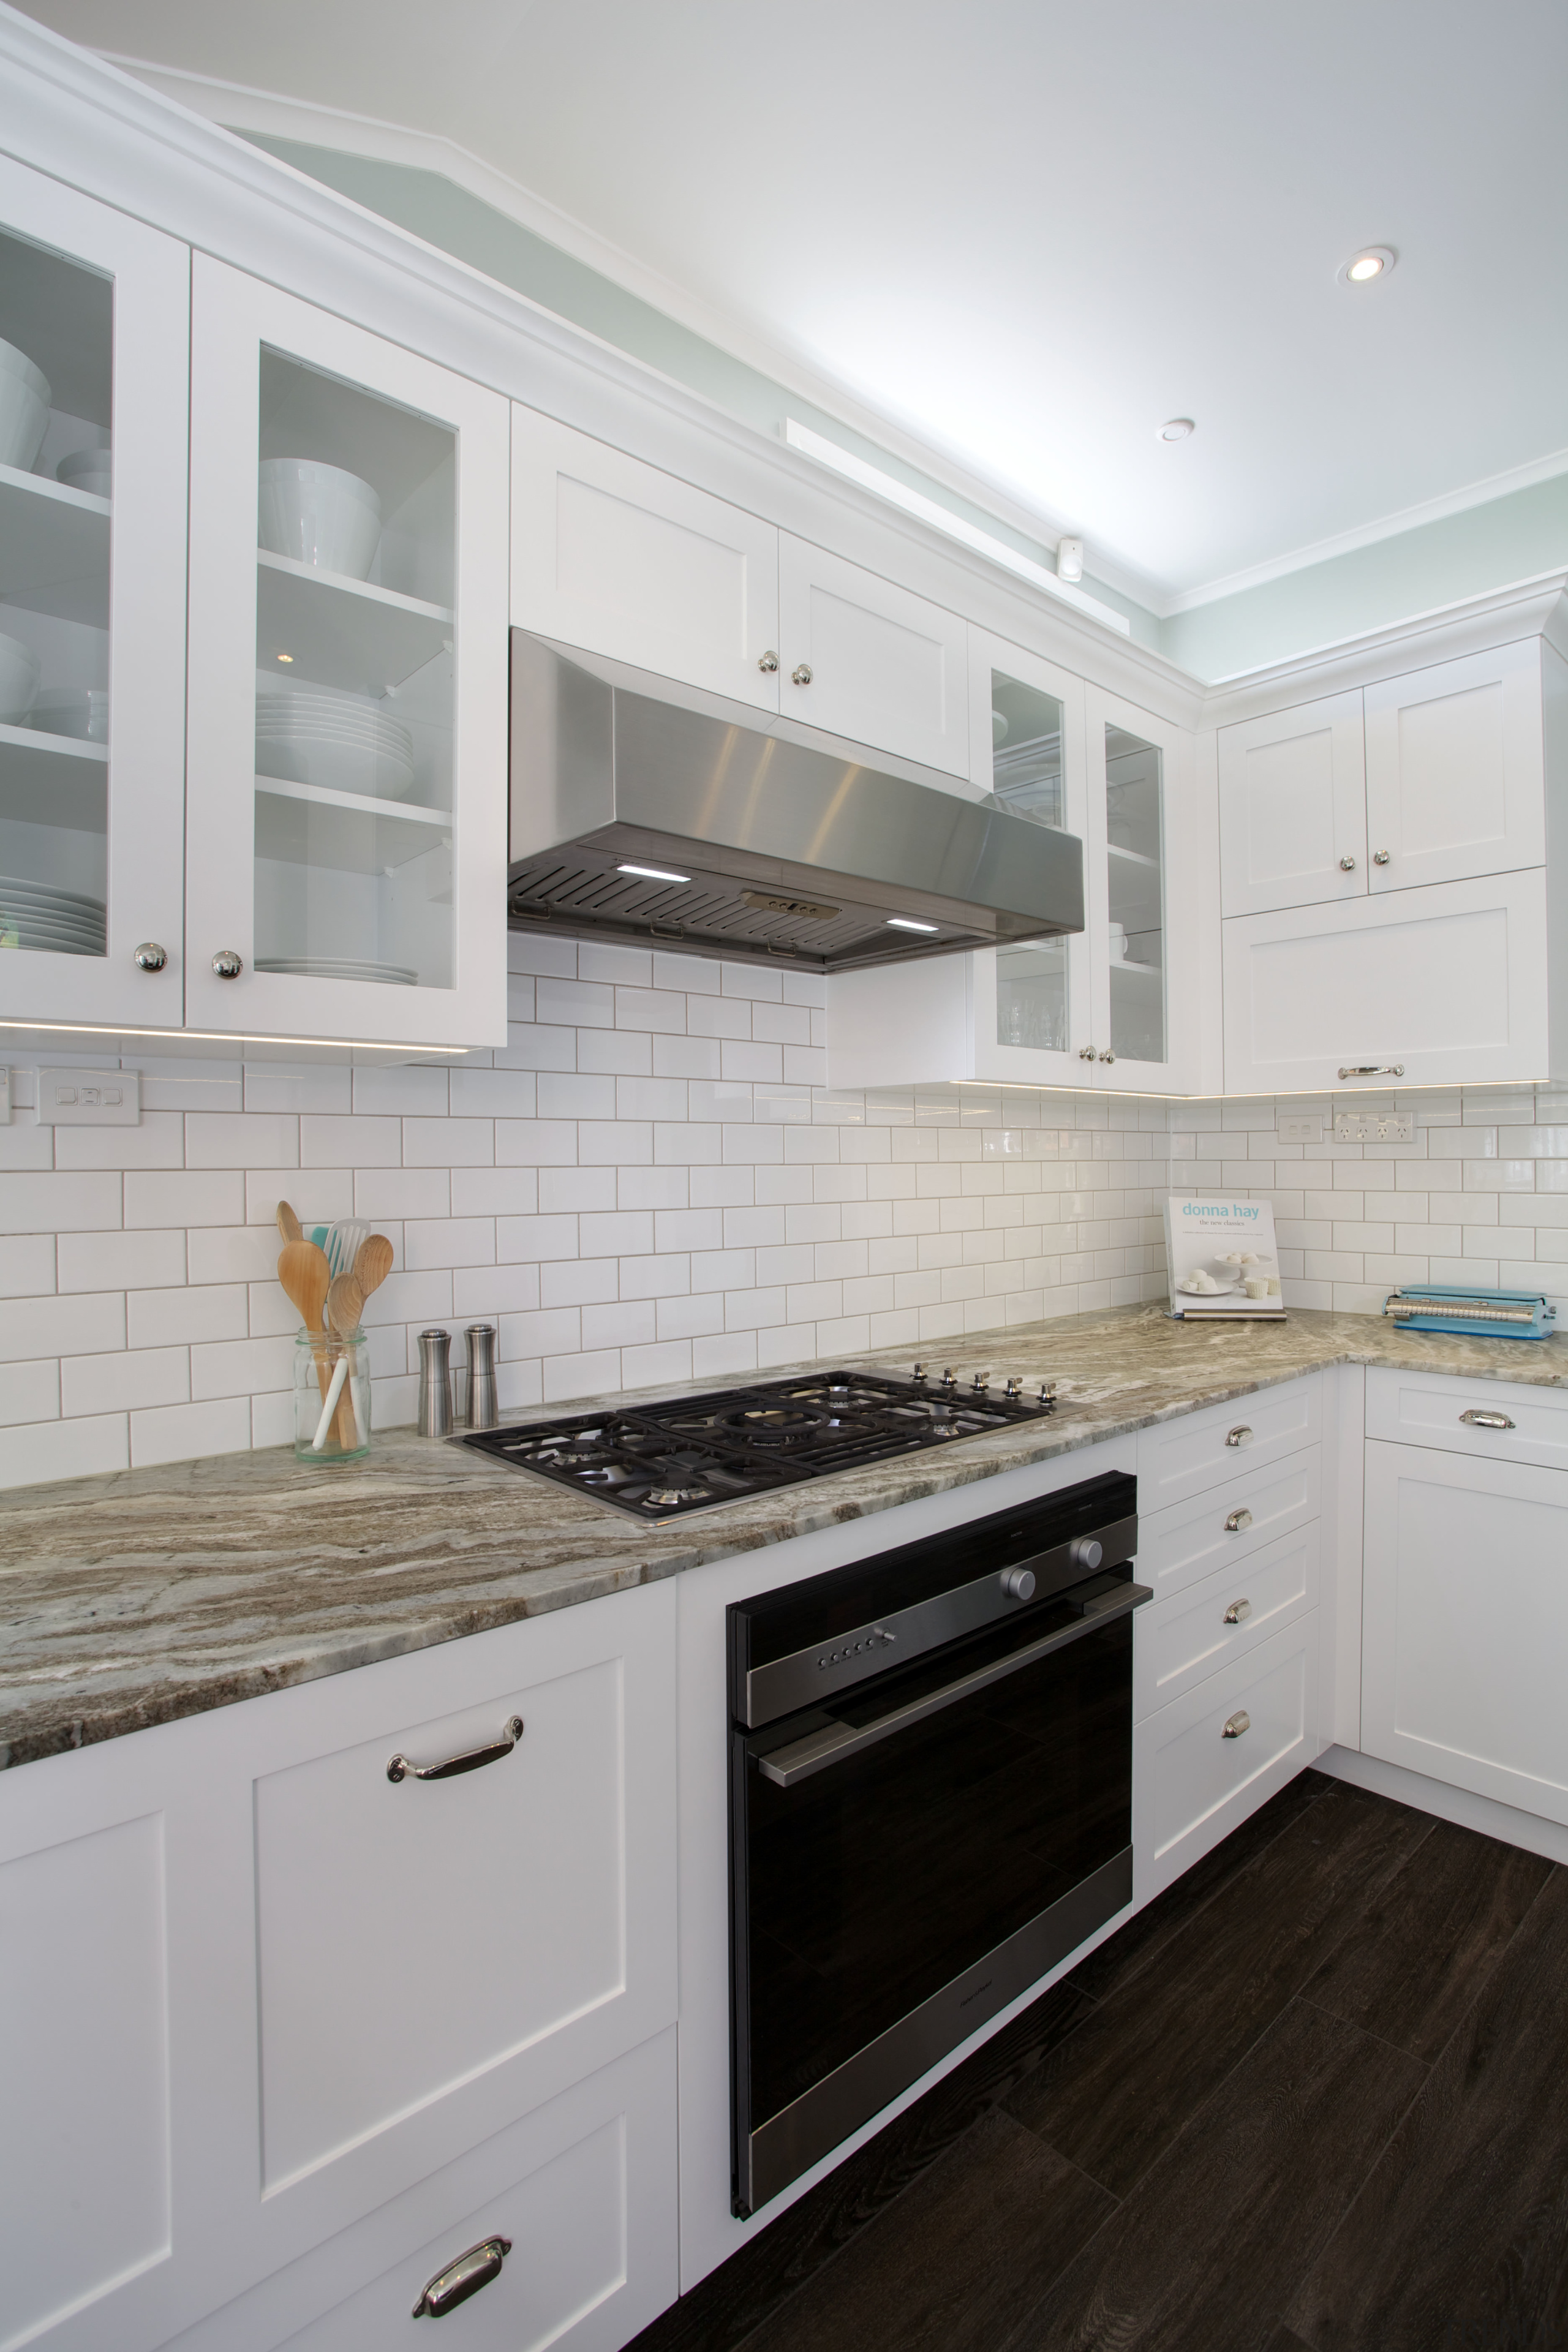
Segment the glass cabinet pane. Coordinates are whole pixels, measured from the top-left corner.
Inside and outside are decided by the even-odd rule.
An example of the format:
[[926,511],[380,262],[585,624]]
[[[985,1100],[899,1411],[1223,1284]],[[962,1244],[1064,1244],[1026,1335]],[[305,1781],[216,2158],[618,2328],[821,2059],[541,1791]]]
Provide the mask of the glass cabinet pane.
[[[1010,811],[1057,830],[1066,830],[1062,706],[1053,696],[994,669],[991,676],[994,793]],[[1065,1052],[1068,1045],[1069,1012],[1067,940],[1049,940],[1000,950],[997,956],[997,1044]]]
[[113,284],[111,278],[5,232],[0,234],[0,949],[102,958],[106,951],[110,749],[109,669]]
[[1108,958],[1111,1048],[1119,1058],[1160,1063],[1166,1059],[1162,753],[1157,747],[1109,722],[1105,729],[1107,861],[1109,929]]
[[260,352],[256,680],[255,962],[258,972],[440,989],[453,985],[453,768],[456,643],[456,434],[448,427],[264,345]]

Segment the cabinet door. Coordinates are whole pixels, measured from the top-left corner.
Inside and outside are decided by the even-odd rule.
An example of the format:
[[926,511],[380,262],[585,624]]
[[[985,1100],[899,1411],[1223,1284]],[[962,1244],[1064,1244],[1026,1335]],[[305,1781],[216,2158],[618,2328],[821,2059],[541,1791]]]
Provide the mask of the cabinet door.
[[[0,924],[5,1017],[177,1029],[182,1022],[182,860],[189,251],[172,238],[0,158],[0,329],[17,359],[0,405]],[[140,970],[132,954],[144,941],[163,950],[160,969]]]
[[1365,1752],[1559,1822],[1568,1822],[1568,1711],[1563,1704],[1562,1661],[1568,1645],[1568,1474],[1512,1463],[1492,1463],[1430,1449],[1371,1440],[1365,1448],[1363,1699],[1363,1746]]
[[1321,908],[1228,919],[1224,926],[1225,1079],[1227,1091],[1246,1094],[1321,1090],[1361,1071],[1373,1086],[1393,1072],[1411,1085],[1500,1082],[1534,1078],[1549,1070],[1544,871],[1537,871]]
[[1199,860],[1205,851],[1194,828],[1172,824],[1170,813],[1184,804],[1190,777],[1192,740],[1181,730],[1090,686],[1086,692],[1086,730],[1089,770],[1087,906],[1091,999],[1089,1044],[1094,1084],[1113,1091],[1182,1092],[1188,1087],[1197,1042],[1197,944]]
[[1533,639],[1428,668],[1365,688],[1367,840],[1372,890],[1378,893],[1540,866],[1545,858],[1544,780],[1540,646]]
[[771,711],[778,709],[778,534],[773,525],[529,408],[513,407],[511,614],[515,625]]
[[204,1029],[294,1037],[484,1045],[505,1042],[507,402],[496,394],[200,255],[194,287],[188,841],[188,1019]]
[[1366,893],[1365,793],[1362,698],[1359,689],[1218,730],[1223,914],[1230,916],[1360,897]]
[[785,715],[860,743],[966,778],[970,772],[966,626],[962,618],[854,564],[788,534],[779,535],[780,708]]
[[[1089,824],[1082,681],[1024,650],[970,629],[971,781],[1018,814],[1076,836],[1081,845]],[[1081,1055],[1089,1042],[1090,1010],[1089,952],[1087,932],[974,954],[973,984],[974,1031],[973,1075],[1020,1083],[1083,1085]]]

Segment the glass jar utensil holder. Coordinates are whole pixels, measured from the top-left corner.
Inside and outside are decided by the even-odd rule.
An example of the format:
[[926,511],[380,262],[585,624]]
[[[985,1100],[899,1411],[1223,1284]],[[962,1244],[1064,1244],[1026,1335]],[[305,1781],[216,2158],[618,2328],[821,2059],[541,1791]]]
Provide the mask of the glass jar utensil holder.
[[370,1370],[367,1342],[362,1328],[346,1338],[300,1329],[296,1339],[294,1370],[294,1449],[298,1460],[321,1464],[359,1460],[368,1454],[371,1431]]

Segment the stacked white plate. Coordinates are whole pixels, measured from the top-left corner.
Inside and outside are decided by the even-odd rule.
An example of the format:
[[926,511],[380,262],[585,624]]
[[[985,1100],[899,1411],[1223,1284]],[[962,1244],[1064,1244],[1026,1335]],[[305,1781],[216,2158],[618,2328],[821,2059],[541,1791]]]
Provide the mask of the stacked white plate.
[[385,984],[416,985],[419,978],[416,969],[363,960],[310,957],[294,958],[258,956],[254,961],[258,971],[329,980],[370,982]]
[[106,908],[102,900],[21,878],[0,875],[0,943],[34,950],[102,955],[106,948]]
[[258,689],[256,722],[258,773],[376,798],[404,798],[412,788],[415,778],[411,731],[374,698],[312,686],[287,686],[268,681]]

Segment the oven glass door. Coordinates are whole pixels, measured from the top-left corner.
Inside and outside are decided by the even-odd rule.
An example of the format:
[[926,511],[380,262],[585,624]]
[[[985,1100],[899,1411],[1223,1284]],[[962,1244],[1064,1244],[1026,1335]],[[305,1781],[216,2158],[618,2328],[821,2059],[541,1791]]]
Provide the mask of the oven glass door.
[[[859,1687],[849,1698],[757,1732],[734,1734],[737,2127],[755,2132],[1123,1851],[1131,1843],[1131,1616],[1121,1615],[1021,1665],[1005,1661],[1075,1617],[1060,1603]],[[763,1769],[765,1759],[804,1755],[801,1741],[864,1727],[935,1699],[933,1710],[781,1788]],[[1000,1665],[998,1677],[944,1703],[943,1692]]]

